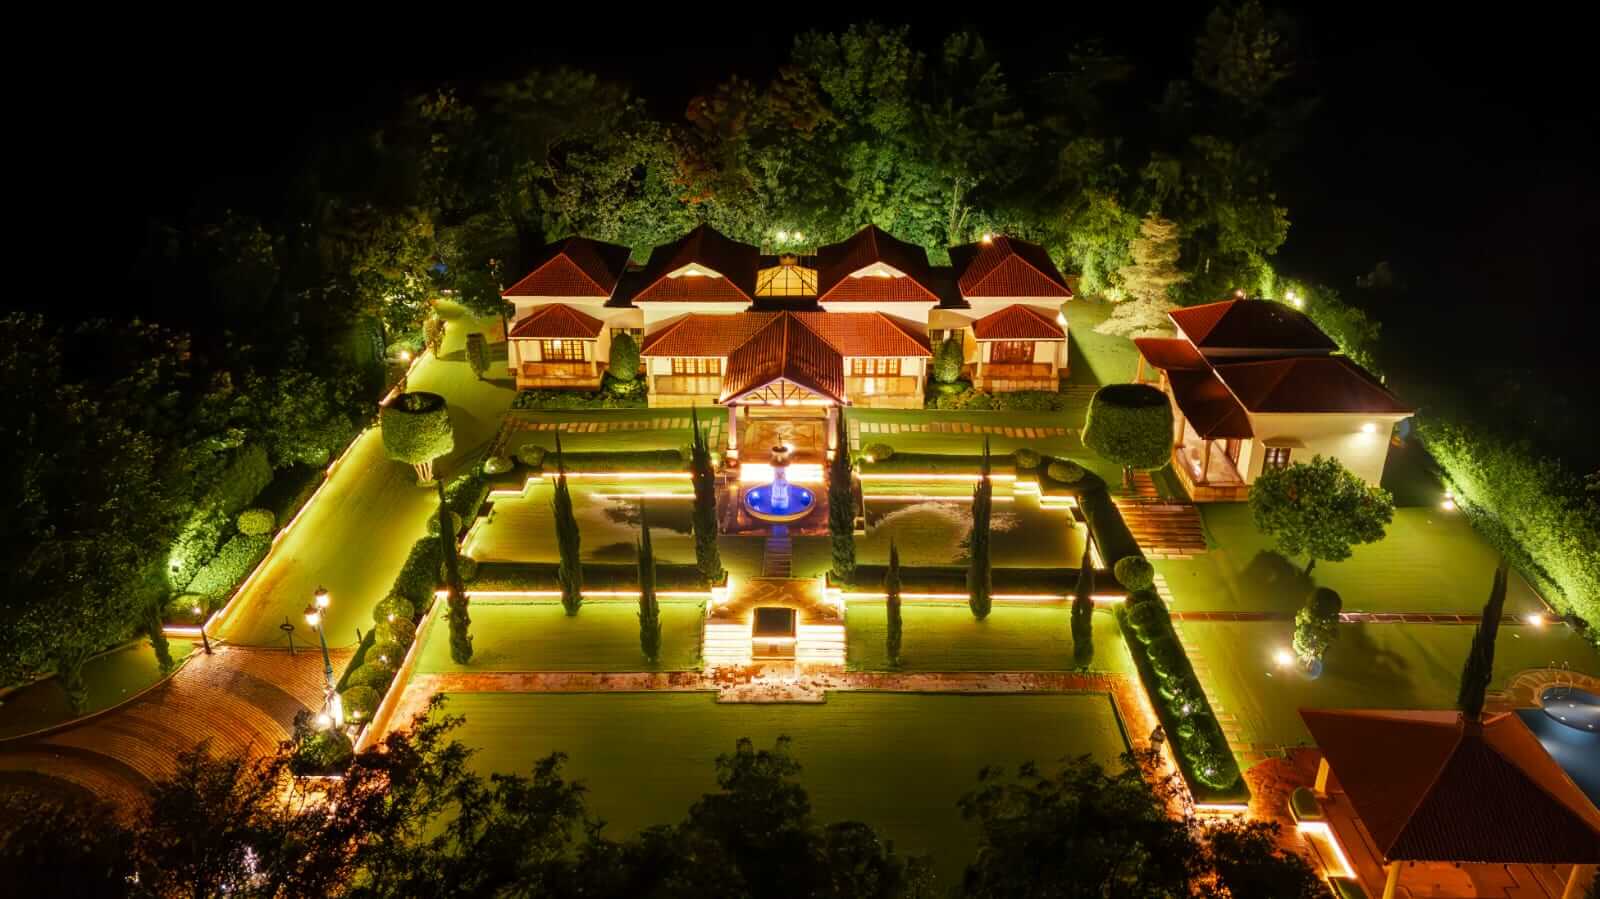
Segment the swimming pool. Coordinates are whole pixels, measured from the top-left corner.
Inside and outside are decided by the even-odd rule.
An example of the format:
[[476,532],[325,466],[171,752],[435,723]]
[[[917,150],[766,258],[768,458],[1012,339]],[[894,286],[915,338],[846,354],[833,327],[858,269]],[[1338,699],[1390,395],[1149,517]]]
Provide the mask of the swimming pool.
[[1600,697],[1578,688],[1565,686],[1551,686],[1541,694],[1542,708],[1522,709],[1518,713],[1546,750],[1596,806],[1600,808]]

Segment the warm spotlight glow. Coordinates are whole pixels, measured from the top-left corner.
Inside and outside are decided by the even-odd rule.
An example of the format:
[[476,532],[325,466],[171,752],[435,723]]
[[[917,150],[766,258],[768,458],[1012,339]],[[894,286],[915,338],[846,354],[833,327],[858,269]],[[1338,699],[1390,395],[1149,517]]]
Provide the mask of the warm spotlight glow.
[[412,358],[412,353],[408,350],[402,350],[399,355],[402,362],[410,362]]
[[1242,289],[1236,289],[1234,296],[1238,299],[1242,299],[1246,298],[1246,291]]
[[320,713],[317,717],[315,722],[318,728],[322,730],[327,730],[333,725],[333,719],[326,713]]
[[321,619],[321,612],[314,608],[308,608],[305,612],[305,619],[308,625],[314,629],[319,627]]
[[1059,325],[1066,326],[1068,323],[1066,318],[1063,313],[1057,312],[1056,320]]
[[804,236],[802,232],[796,231],[793,235],[793,239],[797,242],[804,240]]
[[330,595],[325,588],[319,586],[314,594],[314,604],[317,609],[326,609],[330,603]]
[[1293,664],[1295,657],[1292,651],[1285,649],[1278,649],[1274,655],[1274,661],[1280,667],[1288,667]]
[[991,244],[993,240],[993,234],[986,232],[981,236],[981,242],[985,244]]
[[1529,613],[1524,619],[1527,624],[1534,627],[1542,627],[1545,623],[1545,619],[1543,615],[1536,613]]
[[1298,297],[1291,297],[1290,302],[1297,308],[1304,308],[1304,300]]
[[1440,506],[1443,511],[1455,511],[1457,507],[1456,503],[1451,497],[1446,497],[1441,501]]
[[1377,432],[1377,424],[1368,421],[1361,426],[1361,431],[1367,434],[1371,434]]
[[776,239],[780,242],[786,242],[789,236],[787,230],[780,230],[776,232]]

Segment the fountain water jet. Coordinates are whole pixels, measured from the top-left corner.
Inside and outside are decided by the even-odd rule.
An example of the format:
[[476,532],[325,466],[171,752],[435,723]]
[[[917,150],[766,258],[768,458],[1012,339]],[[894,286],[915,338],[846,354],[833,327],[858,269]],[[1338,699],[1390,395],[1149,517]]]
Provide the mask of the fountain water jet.
[[771,455],[771,465],[773,472],[773,480],[767,484],[749,488],[744,494],[743,503],[747,512],[759,520],[778,523],[797,521],[809,514],[815,504],[815,496],[809,489],[788,483],[786,472],[790,459],[790,449],[786,446],[774,446]]

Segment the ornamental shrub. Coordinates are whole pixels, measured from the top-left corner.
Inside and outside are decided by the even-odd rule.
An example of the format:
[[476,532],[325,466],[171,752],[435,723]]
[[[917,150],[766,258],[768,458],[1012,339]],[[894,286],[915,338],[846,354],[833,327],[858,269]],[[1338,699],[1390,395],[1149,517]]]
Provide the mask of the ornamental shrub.
[[1183,676],[1185,658],[1182,647],[1176,637],[1170,634],[1162,634],[1149,641],[1146,645],[1146,654],[1152,669],[1165,680]]
[[425,607],[431,600],[433,592],[438,587],[437,571],[441,561],[438,536],[425,537],[415,543],[390,591],[409,600],[415,608]]
[[1168,399],[1161,390],[1146,384],[1113,384],[1100,387],[1093,396],[1086,416],[1082,437],[1084,445],[1107,460],[1124,468],[1125,480],[1131,483],[1132,470],[1158,470],[1169,462],[1174,428],[1173,413]]
[[[464,584],[475,580],[478,572],[478,564],[476,560],[469,556],[457,554],[458,572]],[[441,583],[447,581],[445,562],[441,560],[439,571],[439,578]]]
[[995,408],[995,402],[992,396],[983,390],[972,389],[957,393],[938,396],[933,403],[936,409],[956,411],[967,410],[979,411],[988,410]]
[[381,700],[379,692],[370,685],[358,685],[346,689],[341,695],[346,720],[358,723],[370,722]]
[[316,715],[310,709],[303,709],[295,714],[291,743],[292,747],[288,765],[292,774],[300,776],[327,775],[341,773],[346,769],[353,755],[353,744],[340,728],[318,729],[315,724]]
[[265,555],[271,546],[271,538],[264,536],[252,536],[240,534],[230,539],[209,563],[201,568],[187,587],[187,592],[212,597],[219,597],[231,593]]
[[965,380],[956,380],[948,383],[933,382],[929,385],[935,394],[939,396],[962,394],[972,389],[972,382]]
[[394,642],[377,641],[368,649],[365,665],[377,664],[390,667],[392,669],[398,668],[404,658],[406,647]]
[[392,643],[408,647],[415,640],[416,626],[409,618],[397,618],[392,621],[384,621],[378,624],[375,629],[376,633],[375,644]]
[[[427,524],[428,535],[436,537],[440,534],[439,517],[438,511],[429,516]],[[450,534],[459,534],[462,526],[462,516],[451,510],[450,514]]]
[[1038,452],[1030,448],[1019,448],[1013,454],[1014,464],[1018,470],[1030,470],[1035,469],[1042,463],[1042,457]]
[[272,533],[276,525],[276,519],[274,513],[270,510],[262,508],[250,508],[239,513],[236,519],[237,530],[242,534],[249,536],[260,536]]
[[511,471],[514,464],[510,457],[496,454],[486,459],[483,465],[483,471],[485,475],[497,475]]
[[1115,564],[1113,572],[1119,583],[1131,592],[1147,590],[1153,586],[1155,572],[1152,564],[1141,556],[1128,556],[1118,560]]
[[625,402],[629,405],[643,405],[647,395],[647,381],[637,377],[633,380],[624,380],[612,377],[609,372],[602,377],[601,392],[603,406],[615,406]]
[[376,656],[372,656],[371,661],[365,662],[349,674],[346,679],[347,688],[355,686],[368,686],[379,692],[385,690],[394,677],[396,666],[387,663],[379,662]]
[[958,334],[947,337],[937,348],[932,363],[932,375],[935,382],[943,384],[954,383],[960,376],[964,361],[963,338]]
[[1075,462],[1068,460],[1051,462],[1046,469],[1046,474],[1050,479],[1063,484],[1075,484],[1082,480],[1085,474],[1085,470]]
[[391,594],[375,606],[373,612],[374,623],[381,624],[387,621],[392,615],[394,619],[414,620],[414,608],[412,602],[404,596],[397,594]]
[[637,381],[640,362],[640,352],[638,344],[630,334],[624,331],[612,337],[607,372],[618,383],[632,383]]
[[384,447],[390,458],[413,465],[418,471],[419,479],[431,479],[431,467],[434,460],[451,452],[455,447],[453,431],[445,398],[437,393],[411,392],[398,395],[381,407],[379,419]]
[[1147,643],[1154,637],[1168,633],[1170,620],[1167,612],[1159,602],[1143,602],[1132,605],[1128,612],[1128,622],[1139,637]]
[[860,455],[861,460],[869,462],[881,462],[893,458],[895,451],[890,445],[882,443],[873,443],[864,448]]
[[635,380],[631,389],[623,382],[603,377],[601,390],[592,392],[556,389],[540,390],[530,389],[519,391],[512,401],[512,409],[569,410],[603,408],[641,408],[646,406],[646,382],[642,379]]

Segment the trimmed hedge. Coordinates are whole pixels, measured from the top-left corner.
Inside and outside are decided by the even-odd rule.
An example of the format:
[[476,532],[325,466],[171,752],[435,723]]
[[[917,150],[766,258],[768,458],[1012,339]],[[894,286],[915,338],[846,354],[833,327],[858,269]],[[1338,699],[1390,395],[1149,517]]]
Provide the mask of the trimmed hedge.
[[[478,565],[477,589],[503,591],[526,590],[560,590],[557,577],[558,563],[527,563],[483,562]],[[636,590],[638,586],[637,564],[631,563],[583,563],[584,588],[595,590]],[[710,588],[697,566],[657,562],[657,591],[702,591]]]
[[1058,412],[1067,410],[1072,404],[1068,395],[1059,391],[1035,390],[1007,391],[994,393],[972,388],[970,382],[960,381],[950,385],[929,384],[931,390],[925,398],[924,408],[952,411],[983,411]]
[[421,538],[414,544],[391,589],[391,593],[404,598],[416,608],[426,608],[431,601],[433,592],[438,586],[437,571],[441,561],[439,539],[434,536]]
[[[1046,592],[1070,596],[1077,585],[1078,568],[1014,568],[992,568],[992,582],[996,593],[1025,593]],[[909,592],[933,592],[967,594],[968,590],[966,578],[968,569],[964,566],[902,566],[900,570],[903,591]],[[838,585],[847,593],[881,593],[887,566],[858,564],[854,583]],[[1096,571],[1097,593],[1116,594],[1116,588],[1106,571]]]
[[384,446],[390,458],[411,464],[427,463],[446,455],[454,449],[455,443],[446,400],[439,394],[424,392],[411,392],[399,395],[380,408],[379,418]]
[[290,522],[316,491],[326,476],[326,468],[301,465],[277,470],[271,483],[254,500],[255,504],[272,512],[277,523],[285,525]]
[[547,448],[531,442],[527,442],[518,447],[513,454],[517,462],[534,469],[542,467],[544,460],[548,453]]
[[186,592],[213,598],[224,596],[232,592],[250,573],[271,548],[272,542],[270,537],[239,534],[230,539],[215,556],[203,567],[187,585]]
[[1079,464],[1070,460],[1052,461],[1046,468],[1046,476],[1051,480],[1067,485],[1076,484],[1083,480],[1086,470]]
[[1165,466],[1169,461],[1174,423],[1170,402],[1162,391],[1145,384],[1113,384],[1099,388],[1093,396],[1086,417],[1082,435],[1084,445],[1105,459],[1118,465],[1143,470],[1154,470]]
[[341,695],[346,720],[358,722],[370,721],[382,698],[375,688],[364,684],[346,689]]
[[234,527],[234,517],[243,510],[272,482],[273,474],[265,448],[258,445],[248,444],[235,450],[232,457],[204,490],[187,521],[181,527],[169,551],[169,583],[179,590],[194,580],[202,569],[218,555],[225,538]]
[[[885,460],[868,462],[864,457],[860,459],[860,470],[864,473],[878,472],[883,473],[949,473],[978,475],[981,471],[982,455],[964,455],[896,452],[893,456]],[[1005,456],[991,456],[991,469],[993,473],[1013,473],[1015,464],[1008,465]]]
[[1113,567],[1114,577],[1130,592],[1146,591],[1154,585],[1155,570],[1149,561],[1140,556],[1129,555],[1119,559]]
[[893,458],[895,452],[892,446],[882,443],[873,443],[863,448],[858,457],[864,462],[882,462]]
[[483,467],[483,473],[488,476],[503,474],[512,470],[515,462],[509,457],[504,455],[494,455],[485,460]]
[[[479,563],[470,556],[457,554],[458,572],[464,585],[475,582]],[[444,584],[447,580],[447,569],[445,561],[441,559],[438,575],[439,582]]]
[[415,605],[407,598],[397,594],[391,594],[375,606],[373,612],[373,619],[376,624],[382,624],[392,616],[397,619],[414,619],[415,613]]
[[1104,485],[1097,485],[1097,489],[1085,490],[1078,494],[1078,502],[1085,516],[1086,524],[1103,559],[1119,559],[1135,555],[1142,555],[1142,551],[1126,525]]
[[[450,516],[450,531],[451,535],[457,535],[461,532],[462,524],[462,515],[451,510],[446,510]],[[427,519],[427,533],[431,536],[437,537],[440,531],[439,514],[437,510]]]
[[247,536],[258,536],[269,535],[275,530],[277,522],[274,514],[271,510],[263,508],[249,508],[239,513],[235,521],[238,532]]
[[380,643],[391,643],[408,647],[415,639],[417,629],[411,618],[402,618],[397,616],[393,621],[386,620],[376,625],[375,629],[376,633],[375,642]]
[[1019,470],[1033,470],[1038,468],[1043,460],[1039,452],[1029,448],[1019,448],[1012,454],[1015,466]]
[[[532,409],[555,410],[643,408],[648,404],[642,389],[637,393],[619,395],[612,391],[541,390],[527,389],[518,392],[512,402],[512,409]],[[641,379],[631,383],[643,386],[645,382]]]
[[[680,450],[655,450],[650,451],[616,452],[563,452],[563,463],[568,471],[581,472],[639,471],[686,471],[688,466],[684,456]],[[546,469],[554,471],[555,461],[553,455],[544,459]]]

